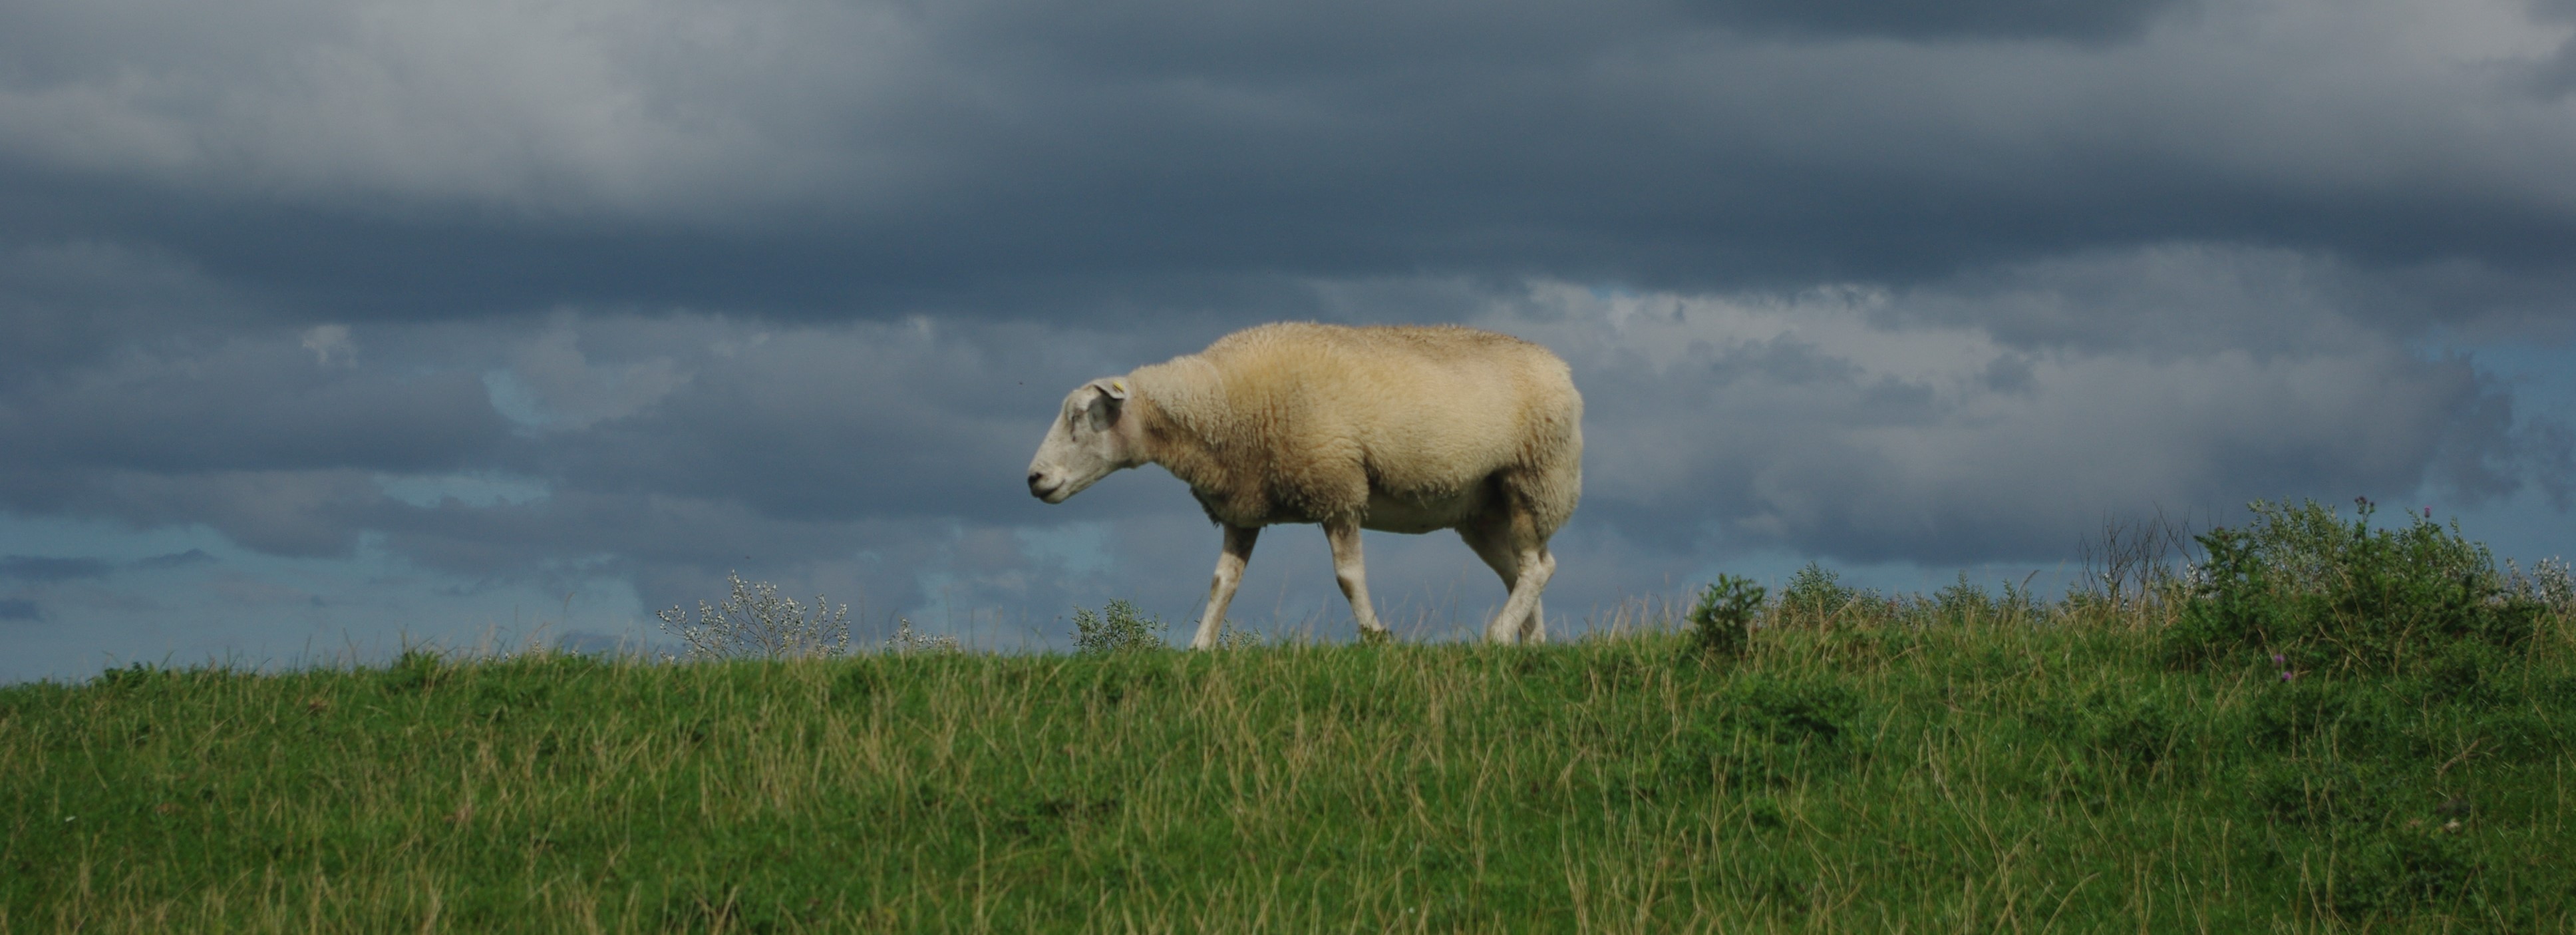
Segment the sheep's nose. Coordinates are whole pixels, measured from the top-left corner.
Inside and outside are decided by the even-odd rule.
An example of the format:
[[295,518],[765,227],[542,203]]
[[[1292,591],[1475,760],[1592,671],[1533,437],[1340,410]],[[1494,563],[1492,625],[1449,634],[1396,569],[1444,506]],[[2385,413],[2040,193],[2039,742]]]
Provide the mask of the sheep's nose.
[[1032,470],[1027,476],[1027,482],[1032,487],[1037,486],[1041,481],[1043,477],[1042,472]]

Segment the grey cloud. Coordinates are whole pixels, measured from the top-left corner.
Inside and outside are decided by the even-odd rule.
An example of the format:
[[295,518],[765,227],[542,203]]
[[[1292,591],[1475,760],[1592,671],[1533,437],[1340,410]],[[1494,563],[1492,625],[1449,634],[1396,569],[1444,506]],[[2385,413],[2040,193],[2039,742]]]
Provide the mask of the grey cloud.
[[295,470],[158,473],[131,470],[101,472],[57,501],[22,510],[40,515],[51,513],[112,517],[144,528],[203,523],[248,549],[288,556],[344,556],[350,553],[362,532],[379,524],[390,508],[369,472],[346,470]]
[[1692,6],[1729,25],[1799,34],[1848,35],[1912,38],[2048,38],[2100,42],[2133,37],[2160,13],[2181,4],[2169,0],[2109,3],[2068,3],[2055,0],[1979,0],[1956,3],[1916,3],[1875,0],[1832,0],[1823,3],[1794,0],[1701,0]]
[[607,365],[594,365],[578,346],[578,334],[561,326],[513,352],[508,370],[486,374],[485,384],[506,415],[528,426],[547,431],[583,430],[599,422],[633,415],[666,396],[690,378],[667,356]]
[[2160,357],[2206,354],[2232,348],[2266,354],[2295,349],[2345,348],[2384,339],[2378,329],[2358,327],[2357,314],[2379,284],[2347,263],[2309,251],[2180,241],[2133,248],[2089,250],[1973,270],[1911,292],[1877,313],[1891,322],[1906,321],[1982,328],[2011,347],[2153,354]]
[[285,470],[360,467],[388,470],[418,470],[464,464],[507,442],[506,424],[493,409],[481,381],[467,372],[411,373],[319,366],[289,332],[266,339],[235,338],[204,348],[166,342],[126,346],[116,358],[19,391],[0,410],[0,441],[13,451],[5,468],[15,473],[78,474],[98,467],[176,472]]
[[2537,421],[2519,427],[2524,442],[2522,454],[2538,477],[2541,488],[2553,508],[2563,514],[2576,506],[2576,428],[2558,421]]
[[[2148,250],[2092,261],[2128,270],[2084,279],[2086,289],[2128,287],[2116,300],[2056,296],[2047,270],[1990,291],[1825,292],[1796,297],[1610,296],[1548,283],[1488,320],[1566,351],[1591,402],[1586,510],[1611,518],[1626,535],[1672,547],[1783,548],[1856,560],[1959,564],[2060,555],[2101,515],[2153,504],[2218,511],[2255,498],[2400,494],[2430,483],[2469,503],[2536,485],[2556,497],[2569,481],[2565,427],[2515,418],[2511,393],[2458,358],[2428,358],[2332,309],[2333,283],[2320,283],[2276,317],[2264,291],[2124,317],[2117,309],[2194,278],[2170,268],[2175,250]],[[2103,342],[2083,327],[2036,339],[2007,311],[1994,326],[1931,323],[2000,298],[2013,305],[2098,309],[2111,330],[2234,315],[2262,321],[2223,340]],[[2219,271],[2247,265],[2303,268],[2308,260],[2258,251],[2184,251]]]
[[[684,191],[776,201],[762,185],[839,171],[818,151],[801,159],[796,123],[760,123],[786,115],[753,103],[798,100],[801,86],[853,87],[903,64],[896,9],[777,3],[738,5],[720,13],[653,4],[576,4],[535,12],[494,4],[375,8],[337,2],[270,2],[222,10],[144,3],[66,7],[2,18],[16,67],[0,90],[0,123],[11,150],[28,159],[240,194],[304,199],[360,193],[419,203],[461,198],[535,214],[623,206]],[[772,172],[732,174],[723,169],[765,162]],[[831,103],[849,109],[858,96],[846,93]]]
[[13,388],[46,379],[71,367],[87,366],[146,342],[198,335],[243,318],[243,302],[187,259],[162,250],[129,246],[111,241],[75,239],[14,246],[0,245],[0,388]]
[[132,567],[147,570],[165,570],[218,561],[201,549],[192,548],[182,552],[151,556],[133,561]]
[[[340,285],[420,314],[455,314],[449,294],[488,313],[576,301],[763,302],[809,314],[899,316],[982,294],[1044,295],[1092,278],[1118,290],[1170,290],[1242,276],[1551,275],[1698,291],[1857,278],[1894,284],[2095,246],[2187,240],[2298,244],[2385,266],[2469,258],[2517,276],[2564,276],[2576,201],[2561,172],[2576,138],[2499,65],[2556,55],[2514,3],[2466,4],[2433,31],[2401,5],[2241,0],[2191,5],[2128,4],[1796,5],[1814,29],[1748,37],[1724,23],[1790,18],[1791,5],[1516,4],[1503,9],[1331,4],[1269,10],[1160,4],[750,5],[704,14],[727,29],[662,30],[684,14],[650,3],[590,14],[632,29],[584,30],[471,5],[411,12],[362,29],[330,8],[271,40],[323,63],[383,52],[422,71],[405,84],[262,78],[278,50],[246,44],[161,66],[248,103],[153,103],[113,83],[158,45],[80,18],[98,55],[15,79],[22,124],[98,136],[128,117],[187,139],[240,139],[221,159],[183,146],[185,172],[22,152],[28,189],[140,172],[172,190],[132,211],[153,237],[231,277],[296,291]],[[2119,43],[1843,41],[1819,35],[2110,35],[2142,17],[2158,24]],[[2429,305],[2417,314],[2462,319],[2478,309]],[[283,126],[244,114],[302,114]]]
[[41,607],[32,600],[20,599],[0,599],[0,621],[24,621],[33,622],[45,620]]
[[0,579],[11,579],[29,582],[51,582],[100,577],[110,573],[114,569],[110,563],[96,558],[27,556],[12,555],[0,559]]
[[[1720,386],[1748,380],[1794,386],[1806,384],[1847,384],[1859,378],[1862,370],[1851,361],[1825,353],[1815,343],[1784,335],[1766,340],[1742,342],[1717,351],[1708,365]],[[1695,342],[1695,348],[1705,346],[1704,342]]]
[[0,579],[42,584],[107,577],[123,568],[156,571],[212,562],[214,558],[200,549],[190,549],[184,552],[153,556],[122,563],[94,557],[30,556],[13,555],[0,558]]

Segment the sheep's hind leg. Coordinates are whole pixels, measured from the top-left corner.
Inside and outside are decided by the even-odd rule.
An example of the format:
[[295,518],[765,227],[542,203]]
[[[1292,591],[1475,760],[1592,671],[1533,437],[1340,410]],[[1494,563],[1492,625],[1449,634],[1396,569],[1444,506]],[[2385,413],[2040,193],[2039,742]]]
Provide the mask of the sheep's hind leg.
[[1259,527],[1240,527],[1227,524],[1223,526],[1223,543],[1204,614],[1190,645],[1191,649],[1208,649],[1216,646],[1220,628],[1260,531]]
[[1515,540],[1531,537],[1518,536],[1513,522],[1507,519],[1472,523],[1458,527],[1462,539],[1493,569],[1508,589],[1507,600],[1487,626],[1487,640],[1494,643],[1545,642],[1544,613],[1540,597],[1556,565],[1542,541],[1525,544]]
[[1551,552],[1542,544],[1536,551],[1536,585],[1530,592],[1530,610],[1520,629],[1521,640],[1526,643],[1541,644],[1546,641],[1545,624],[1542,596],[1546,583],[1552,579],[1555,563]]
[[1350,603],[1363,641],[1373,643],[1391,640],[1391,631],[1378,621],[1367,593],[1361,546],[1361,530],[1356,520],[1342,519],[1323,523],[1331,550],[1337,581]]

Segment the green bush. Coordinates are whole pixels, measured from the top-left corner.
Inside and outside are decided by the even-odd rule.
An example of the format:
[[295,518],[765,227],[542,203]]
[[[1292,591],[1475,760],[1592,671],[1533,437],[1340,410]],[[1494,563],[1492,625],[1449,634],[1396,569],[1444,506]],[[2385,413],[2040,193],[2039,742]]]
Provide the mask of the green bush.
[[1688,615],[1690,626],[1690,653],[1701,658],[1741,658],[1748,649],[1751,621],[1762,610],[1766,597],[1766,589],[1747,578],[1722,574],[1716,583],[1705,586]]
[[1140,616],[1132,604],[1123,600],[1111,599],[1099,614],[1077,607],[1074,612],[1075,640],[1077,653],[1096,654],[1167,648],[1164,637],[1167,627],[1160,619]]
[[1963,570],[1954,584],[1944,587],[1934,595],[1931,610],[1936,619],[1943,624],[1964,626],[1978,621],[1996,619],[2005,612],[2005,606],[1999,603],[1980,586],[1972,583]]
[[438,684],[451,667],[448,661],[435,652],[417,647],[407,647],[382,674],[380,684],[388,694],[397,694],[424,691]]
[[1837,573],[1823,568],[1819,563],[1811,562],[1793,574],[1783,591],[1777,608],[1783,623],[1819,625],[1833,621],[1851,605],[1865,596],[1861,591],[1842,584]]
[[2169,656],[2189,667],[2247,655],[2271,654],[2288,679],[2305,670],[2401,673],[2444,657],[2455,643],[2472,642],[2509,650],[2528,644],[2547,606],[2524,589],[2510,588],[2487,548],[2423,517],[2414,517],[2401,529],[2371,529],[2372,505],[2362,499],[2351,522],[2311,500],[2298,507],[2257,501],[2249,506],[2254,516],[2243,529],[2217,528],[2196,538],[2206,553],[2183,612],[2169,636]]

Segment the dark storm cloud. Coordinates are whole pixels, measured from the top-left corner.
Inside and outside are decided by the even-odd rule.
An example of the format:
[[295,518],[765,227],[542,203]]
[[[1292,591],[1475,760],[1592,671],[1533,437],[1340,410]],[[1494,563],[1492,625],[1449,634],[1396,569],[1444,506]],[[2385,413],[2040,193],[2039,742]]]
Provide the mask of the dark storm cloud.
[[240,342],[192,353],[136,351],[113,363],[20,395],[0,414],[0,443],[13,449],[12,463],[22,470],[76,470],[117,467],[158,471],[205,471],[327,468],[354,465],[401,471],[445,467],[478,460],[506,439],[505,422],[491,409],[483,382],[474,374],[390,374],[316,365],[315,352],[274,340]]
[[204,276],[193,262],[165,251],[75,239],[30,246],[0,246],[0,387],[23,387],[143,345],[181,338],[219,338],[224,327],[237,327],[246,316],[242,305],[227,289]]
[[0,578],[28,582],[52,582],[104,576],[114,569],[107,561],[93,558],[28,556],[12,555],[0,559]]
[[182,552],[151,556],[133,561],[130,566],[138,569],[149,570],[165,570],[207,563],[217,561],[212,556],[200,549],[192,548]]
[[704,12],[638,2],[529,18],[471,4],[354,15],[336,4],[277,4],[273,32],[191,6],[155,12],[222,38],[199,44],[121,31],[112,11],[25,19],[18,43],[89,47],[88,55],[36,54],[0,87],[15,201],[89,190],[46,218],[121,203],[120,234],[168,246],[227,278],[362,315],[488,314],[562,302],[671,302],[807,314],[1034,311],[1062,292],[1224,295],[1226,279],[1250,275],[1540,274],[1685,289],[1918,279],[2085,246],[2195,240],[2305,245],[2387,265],[2473,258],[2518,276],[2565,272],[2576,225],[2561,171],[2576,141],[2510,65],[2540,66],[2559,50],[2514,4],[2470,4],[2431,24],[2396,2],[1789,4],[1318,4],[1274,8],[1161,3],[747,4]]
[[370,479],[373,472],[439,470],[488,461],[511,442],[507,421],[494,411],[481,379],[468,372],[404,372],[356,365],[357,350],[342,330],[326,327],[297,334],[272,328],[209,342],[136,339],[82,367],[56,371],[50,380],[20,386],[0,403],[0,442],[10,453],[0,464],[0,504],[26,515],[109,516],[141,527],[206,522],[256,549],[307,556],[344,552],[383,496]]
[[[69,493],[67,512],[77,515],[106,516],[144,527],[203,524],[220,532],[244,547],[277,555],[312,557],[348,555],[363,531],[381,525],[390,508],[370,472],[351,470],[313,470],[309,471],[235,471],[169,474],[138,472],[110,472]],[[56,511],[28,509],[39,515]]]
[[197,548],[185,552],[153,556],[122,563],[91,557],[30,556],[11,555],[0,559],[0,579],[31,583],[47,583],[102,578],[115,573],[120,567],[151,571],[167,570],[216,561],[210,555]]
[[[2331,298],[2349,287],[2311,258],[2270,251],[2173,246],[2021,270],[2008,285],[1958,283],[1899,292],[1844,288],[1789,296],[1603,295],[1559,284],[1536,287],[1527,300],[1503,303],[1487,322],[1546,342],[1568,355],[1588,396],[1587,509],[1632,537],[1676,548],[1774,546],[1856,560],[1957,564],[2059,555],[2103,515],[2160,503],[2213,510],[2298,492],[2359,491],[2391,496],[2428,486],[2470,504],[2535,485],[2563,507],[2572,483],[2566,427],[2548,419],[2516,419],[2511,392],[2458,358],[2426,358],[2338,312]],[[2094,327],[2163,321],[2178,334],[2105,338]],[[1960,307],[1999,309],[1990,325],[1951,323]],[[2093,322],[2085,310],[2141,308]]]
[[2061,0],[1975,0],[1951,3],[1915,3],[1902,0],[1831,0],[1824,2],[1793,0],[1699,0],[1691,6],[1723,24],[1758,30],[1778,30],[1795,34],[1851,35],[1908,38],[2055,38],[2096,42],[2131,37],[2161,11],[2179,5],[2172,0],[2114,3],[2072,3]]

